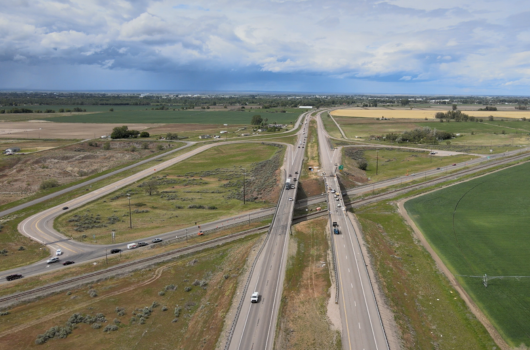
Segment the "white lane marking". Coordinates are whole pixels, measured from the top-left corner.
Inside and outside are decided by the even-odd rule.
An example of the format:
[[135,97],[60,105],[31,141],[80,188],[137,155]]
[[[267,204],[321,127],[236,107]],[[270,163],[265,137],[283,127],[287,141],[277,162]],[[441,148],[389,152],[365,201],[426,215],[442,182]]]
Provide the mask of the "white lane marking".
[[357,257],[354,246],[352,238],[352,234],[351,232],[348,224],[346,224],[349,235],[348,235],[354,255],[354,259],[356,263],[357,270],[363,296],[365,305],[369,320],[373,337],[376,349],[380,349],[378,347],[376,338],[375,333],[372,322],[370,312],[368,309],[368,305],[364,288],[364,286],[360,272],[359,265],[357,262]]
[[361,324],[359,322],[359,329],[361,329]]
[[348,272],[351,273],[350,269],[348,267]]
[[351,288],[353,288],[353,284],[351,282]]

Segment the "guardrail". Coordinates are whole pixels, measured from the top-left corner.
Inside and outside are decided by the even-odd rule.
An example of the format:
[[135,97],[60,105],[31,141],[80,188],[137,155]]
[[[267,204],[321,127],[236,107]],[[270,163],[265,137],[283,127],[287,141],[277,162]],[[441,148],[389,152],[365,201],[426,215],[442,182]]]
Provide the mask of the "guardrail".
[[[280,201],[283,196],[285,190],[285,186],[282,182],[282,190],[279,197],[278,205],[277,205],[274,213],[273,218],[266,236],[258,252],[257,253],[250,270],[246,281],[238,307],[237,307],[235,316],[228,334],[224,349],[226,350],[229,349],[235,328],[240,314],[251,279],[256,265],[263,250],[270,236],[271,231],[277,216]],[[286,176],[285,169],[284,171]]]

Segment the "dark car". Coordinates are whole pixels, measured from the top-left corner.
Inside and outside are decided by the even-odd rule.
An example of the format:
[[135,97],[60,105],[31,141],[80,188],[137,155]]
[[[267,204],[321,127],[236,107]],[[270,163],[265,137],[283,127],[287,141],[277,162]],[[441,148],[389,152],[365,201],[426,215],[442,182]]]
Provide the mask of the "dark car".
[[298,172],[295,172],[295,174],[298,174]]
[[145,242],[138,242],[138,247],[148,246],[147,245],[149,244]]
[[453,166],[456,166],[458,164],[454,163]]
[[333,227],[334,227],[338,226],[337,222],[333,222]]
[[23,278],[23,276],[19,274],[12,274],[14,275],[10,275],[6,276],[6,280],[8,281],[12,281],[18,279]]
[[152,240],[152,243],[158,243],[163,241],[163,240],[159,238],[156,238]]
[[76,263],[73,261],[66,261],[62,264],[65,266],[70,265]]
[[121,251],[121,249],[111,249],[110,253],[113,254],[120,253]]
[[66,207],[61,208],[64,210],[68,210],[70,208],[66,206]]

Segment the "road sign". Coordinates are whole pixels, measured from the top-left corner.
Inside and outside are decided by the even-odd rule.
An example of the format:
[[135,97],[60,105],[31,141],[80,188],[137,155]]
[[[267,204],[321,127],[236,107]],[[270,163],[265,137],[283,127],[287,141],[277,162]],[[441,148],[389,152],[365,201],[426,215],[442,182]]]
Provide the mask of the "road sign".
[[340,170],[344,169],[344,165],[340,164],[342,165],[339,165],[339,170]]

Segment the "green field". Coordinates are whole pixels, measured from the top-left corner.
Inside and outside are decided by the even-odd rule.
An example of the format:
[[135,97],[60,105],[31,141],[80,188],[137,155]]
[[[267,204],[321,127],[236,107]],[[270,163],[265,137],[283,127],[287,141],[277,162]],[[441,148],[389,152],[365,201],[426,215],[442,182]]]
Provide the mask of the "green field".
[[[405,207],[426,238],[458,280],[503,336],[510,345],[530,344],[530,295],[528,291],[530,287],[530,265],[528,261],[530,246],[529,234],[530,230],[530,182],[527,178],[530,167],[527,163],[416,198],[407,202]],[[486,274],[490,277],[487,289],[483,286],[481,276]],[[513,277],[493,278],[496,276],[521,276]]]
[[[110,231],[116,230],[118,242],[133,240],[197,224],[213,221],[225,217],[232,217],[244,212],[274,205],[278,196],[277,169],[281,166],[285,148],[256,143],[252,144],[234,144],[215,147],[159,172],[154,176],[112,193],[84,206],[59,217],[55,222],[56,229],[81,241],[105,244],[110,242]],[[246,205],[242,201],[243,175],[245,168],[247,172],[246,181]],[[129,228],[129,206],[126,193],[131,193],[132,229]],[[148,181],[155,182],[156,190],[149,194],[145,186]]]
[[116,110],[112,112],[107,111],[99,113],[89,114],[79,114],[68,116],[61,116],[45,118],[38,118],[38,114],[34,115],[33,119],[42,119],[55,122],[76,123],[167,123],[222,124],[250,124],[253,115],[257,114],[261,115],[263,119],[268,119],[268,123],[288,123],[296,121],[300,113],[291,113],[267,112],[260,110],[252,110],[247,112],[231,111],[194,111],[190,110],[178,111],[169,110],[163,111],[153,110],[145,109],[121,110]]

